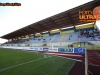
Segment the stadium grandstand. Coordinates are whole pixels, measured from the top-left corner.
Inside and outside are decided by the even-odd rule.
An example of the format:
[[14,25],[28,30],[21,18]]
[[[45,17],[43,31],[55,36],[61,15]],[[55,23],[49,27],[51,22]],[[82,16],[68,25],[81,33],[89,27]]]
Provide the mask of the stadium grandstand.
[[[58,47],[68,47],[70,45],[74,45],[74,47],[78,47],[76,46],[78,45],[74,44],[80,42],[80,44],[83,48],[84,46],[86,47],[87,45],[87,49],[95,49],[91,46],[96,45],[98,46],[99,45],[99,41],[98,43],[94,43],[100,40],[99,31],[93,27],[97,27],[92,23],[91,24],[89,23],[87,24],[84,25],[84,24],[80,26],[81,25],[78,25],[74,27],[74,26],[63,28],[58,29],[49,31],[44,30],[46,32],[40,32],[42,33],[37,32],[36,34],[29,34],[31,35],[26,34],[26,33],[30,32],[33,29],[31,28],[30,28],[27,30],[26,31],[24,27],[22,30],[19,30],[12,33],[6,35],[1,38],[6,38],[8,39],[7,35],[8,36],[10,37],[15,35],[15,37],[11,38],[13,39],[9,38],[8,42],[7,42],[2,45],[7,46],[28,46],[33,47],[31,46],[38,47],[45,47],[43,46],[49,47],[53,47],[51,46]],[[52,23],[50,24],[53,26],[48,25],[44,26],[44,27],[49,26],[53,28],[54,24]],[[42,30],[45,28],[40,29],[42,28],[41,27],[37,27],[36,30]],[[21,32],[22,36],[19,36],[19,32],[20,34]],[[23,34],[25,34],[27,35],[25,37]],[[18,36],[20,37],[14,38],[17,36]],[[51,28],[47,28],[45,29],[50,29]],[[35,25],[38,26],[38,25],[39,24]],[[34,26],[33,28],[35,29]],[[24,29],[25,31],[23,32]],[[49,21],[48,23],[50,23]],[[45,25],[44,23],[43,25]],[[32,27],[31,25],[30,27]],[[35,33],[34,31],[33,33]]]
[[[2,48],[21,49],[32,51],[36,51],[42,53],[40,52],[47,54],[56,55],[62,57],[70,58],[71,59],[75,59],[75,62],[73,66],[70,70],[67,75],[100,75],[100,38],[100,32],[96,24],[96,22],[81,22],[79,19],[79,11],[82,10],[89,10],[93,11],[94,8],[98,6],[100,6],[100,0],[96,0],[89,2],[85,4],[81,5],[77,7],[75,7],[64,12],[62,12],[58,14],[47,18],[32,24],[17,30],[5,35],[1,36],[1,38],[9,40],[7,42],[3,43],[0,47]],[[75,48],[79,48],[86,49],[87,53],[87,55],[81,54],[81,52],[79,53],[73,53]],[[1,73],[1,69],[0,71]],[[81,57],[78,57],[79,56]]]

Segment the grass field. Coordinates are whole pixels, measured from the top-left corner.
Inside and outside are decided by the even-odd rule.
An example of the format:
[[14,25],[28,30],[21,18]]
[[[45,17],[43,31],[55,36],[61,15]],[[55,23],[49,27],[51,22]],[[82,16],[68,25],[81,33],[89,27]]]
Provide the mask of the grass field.
[[29,52],[18,50],[4,49],[0,49],[0,75],[67,75],[72,66],[75,62],[76,61],[68,59],[55,56],[46,55],[46,58],[44,58],[44,54],[40,53],[33,52]]

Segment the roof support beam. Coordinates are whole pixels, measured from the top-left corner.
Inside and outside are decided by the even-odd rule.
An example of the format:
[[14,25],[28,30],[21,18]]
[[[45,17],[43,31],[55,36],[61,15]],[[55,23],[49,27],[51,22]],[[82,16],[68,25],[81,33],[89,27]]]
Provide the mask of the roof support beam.
[[95,5],[95,7],[100,6],[100,2],[96,2]]
[[[27,33],[20,31],[22,32],[18,31],[17,32],[18,35],[14,36],[17,37],[25,36]],[[19,33],[21,34],[18,34]]]
[[58,16],[60,20],[61,18],[61,20],[63,23],[64,24],[66,25],[67,24],[63,22],[62,18],[59,16]]
[[31,28],[29,25],[28,27],[30,31],[31,29],[32,33],[36,32],[32,29],[34,28]]
[[23,36],[22,34],[17,34],[19,35],[13,35],[12,38],[17,38]]
[[54,24],[55,28],[61,29],[60,28],[60,26],[58,25],[50,18],[49,20]]
[[29,33],[27,34],[31,34],[33,32],[29,31],[28,31],[24,29],[21,29],[24,31]]
[[12,36],[7,36],[7,38],[12,39],[12,38],[16,38],[15,35],[10,35]]
[[18,30],[20,31],[16,31],[18,32],[26,35],[27,34],[29,33],[22,31]]
[[48,31],[50,30],[41,24],[37,23],[37,25],[41,27],[43,29],[47,31]]
[[[15,33],[15,37],[14,38],[18,37],[17,36],[21,36],[22,34],[23,33],[19,33],[15,32],[14,35]],[[16,35],[16,34],[17,34],[18,35]]]
[[73,25],[75,29],[75,24],[69,12],[68,14],[70,19],[73,24]]
[[30,30],[31,29],[36,31],[32,34],[37,33],[41,32],[33,27],[29,26]]
[[27,34],[20,33],[22,34],[18,34],[17,38],[18,37],[25,36]]

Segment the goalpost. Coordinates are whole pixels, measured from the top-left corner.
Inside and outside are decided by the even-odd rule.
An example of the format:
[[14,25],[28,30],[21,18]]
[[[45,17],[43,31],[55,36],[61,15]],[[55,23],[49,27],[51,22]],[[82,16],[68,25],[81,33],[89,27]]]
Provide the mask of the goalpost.
[[88,75],[88,59],[87,50],[85,50],[85,75]]

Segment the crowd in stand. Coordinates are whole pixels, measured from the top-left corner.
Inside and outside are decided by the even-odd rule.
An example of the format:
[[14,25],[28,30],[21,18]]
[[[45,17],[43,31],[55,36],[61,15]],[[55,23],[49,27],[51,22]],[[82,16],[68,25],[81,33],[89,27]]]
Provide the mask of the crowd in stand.
[[99,32],[97,29],[93,29],[91,30],[81,30],[80,33],[81,36],[86,36],[84,37],[90,38],[91,36],[91,40],[95,40],[97,39],[95,38],[100,39]]
[[[98,30],[97,29],[94,29],[90,30],[80,30],[80,35],[83,37],[84,36],[88,38],[91,38],[91,40],[98,40],[96,41],[100,40],[100,34]],[[43,35],[42,37],[37,39],[37,38],[26,39],[20,40],[15,40],[8,42],[5,43],[8,44],[20,44],[26,42],[28,42],[30,40],[36,40],[40,41],[43,40],[43,42],[46,42],[46,40],[47,39],[43,38]],[[71,36],[72,38],[72,34],[69,38],[69,41]],[[68,47],[72,47],[74,46],[70,46]],[[48,39],[51,40],[51,39],[52,38]]]
[[69,45],[68,44],[68,48],[73,48],[73,44]]
[[[43,40],[43,42],[46,42],[46,39],[42,37],[43,38],[37,38],[39,39],[35,38],[25,39],[19,39],[21,40],[17,39],[19,40],[14,40],[6,42],[5,44],[21,44],[26,42],[27,45],[27,42],[31,40],[33,40],[37,41],[35,40],[39,41]],[[51,39],[52,38],[48,39],[51,40]]]
[[28,38],[27,40],[23,39],[24,40],[14,40],[6,42],[5,44],[20,44],[26,41],[28,41]]

